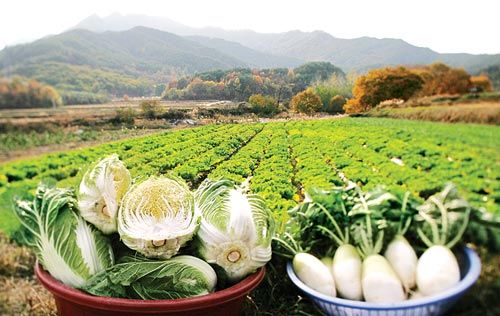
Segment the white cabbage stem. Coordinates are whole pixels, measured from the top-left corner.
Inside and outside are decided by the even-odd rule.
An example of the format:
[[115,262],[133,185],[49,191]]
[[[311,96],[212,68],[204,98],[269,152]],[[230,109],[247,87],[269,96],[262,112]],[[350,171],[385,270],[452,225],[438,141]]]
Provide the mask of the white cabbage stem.
[[418,261],[416,273],[416,282],[419,290],[423,295],[427,296],[439,293],[452,287],[460,281],[460,272],[458,263],[456,258],[449,248],[441,245],[436,245],[427,249],[422,255]]
[[333,274],[337,290],[340,296],[347,299],[356,300],[361,300],[363,296],[361,282],[362,262],[358,252],[355,247],[349,244],[342,245],[336,250],[332,265]]
[[299,253],[294,256],[293,263],[293,268],[299,279],[306,284],[306,285],[319,292],[330,296],[335,297],[336,295],[335,281],[329,270],[322,261],[310,254],[304,253]]
[[414,250],[405,237],[401,235],[397,235],[389,244],[384,255],[402,282],[406,292],[415,287],[416,283],[416,270],[418,258]]
[[382,255],[374,254],[369,256],[363,261],[362,268],[362,283],[363,295],[366,302],[383,303],[394,303],[402,301],[406,299],[406,295],[401,282],[387,260]]

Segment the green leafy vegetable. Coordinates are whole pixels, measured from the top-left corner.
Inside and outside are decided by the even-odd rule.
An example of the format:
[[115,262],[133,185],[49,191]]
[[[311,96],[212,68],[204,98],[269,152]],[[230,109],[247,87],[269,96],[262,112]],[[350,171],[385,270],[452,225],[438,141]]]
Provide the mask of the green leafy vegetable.
[[34,249],[40,262],[53,277],[70,286],[78,288],[83,286],[91,276],[113,265],[114,261],[113,253],[107,238],[81,218],[76,212],[76,202],[73,190],[52,188],[41,185],[37,190],[33,201],[17,200],[15,204],[15,210],[21,222],[34,237],[28,241]]
[[217,281],[215,272],[211,266],[202,260],[191,256],[184,255],[165,260],[153,260],[142,257],[132,256],[127,256],[121,259],[119,263],[108,269],[94,276],[83,289],[89,293],[99,296],[107,296],[125,298],[134,298],[147,300],[158,299],[173,299],[203,295],[213,291]]
[[206,180],[196,192],[196,201],[202,217],[199,231],[197,237],[201,257],[210,263],[220,266],[225,272],[229,280],[234,281],[238,280],[253,272],[258,268],[266,264],[271,258],[271,243],[274,232],[274,221],[272,215],[261,198],[256,195],[247,194],[243,192],[242,188],[237,188],[231,181],[225,180],[214,181]]

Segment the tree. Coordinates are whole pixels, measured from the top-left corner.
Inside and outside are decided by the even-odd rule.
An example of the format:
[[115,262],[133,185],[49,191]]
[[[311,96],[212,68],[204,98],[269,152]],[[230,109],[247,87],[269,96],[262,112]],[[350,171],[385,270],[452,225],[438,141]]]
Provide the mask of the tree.
[[344,111],[343,107],[346,103],[346,99],[343,96],[339,95],[335,95],[330,99],[327,109],[326,107],[326,112],[332,114],[343,113]]
[[63,104],[62,99],[58,92],[51,86],[42,84],[35,80],[29,80],[19,77],[15,77],[11,79],[4,79],[0,78],[0,108],[19,108],[23,107],[26,108],[33,107],[31,108],[42,107],[57,107]]
[[488,76],[492,83],[492,86],[493,90],[500,90],[500,65],[493,65],[495,66],[490,66],[482,70],[480,73]]
[[468,92],[472,86],[470,79],[470,75],[463,69],[456,68],[452,68],[442,63],[436,63],[431,65],[419,68],[412,69],[413,72],[421,77],[423,81],[422,89],[418,94],[422,96],[428,96],[448,94],[463,94]]
[[[351,97],[352,95],[353,82],[352,79],[334,75],[326,81],[321,82],[314,85],[315,92],[319,95],[323,103],[323,110],[330,113],[331,110],[330,107],[331,100],[336,96],[342,96],[345,98]],[[341,107],[340,112],[344,112]],[[340,111],[336,111],[336,113]]]
[[252,109],[252,112],[258,115],[269,117],[273,116],[279,112],[279,106],[277,101],[271,96],[264,96],[260,94],[255,94],[250,97],[248,101],[251,105]]
[[472,87],[478,92],[489,92],[493,91],[493,86],[491,81],[489,77],[485,74],[480,74],[482,75],[475,76],[471,76],[470,79]]
[[291,107],[292,111],[299,113],[312,114],[321,110],[322,106],[322,102],[320,97],[316,94],[313,88],[309,88],[297,94],[292,98],[291,103]]
[[334,75],[341,77],[345,77],[345,73],[339,68],[335,66],[329,62],[309,62],[298,67],[293,70],[296,91],[301,91],[312,84],[318,82],[327,80]]
[[359,77],[356,81],[353,90],[353,94],[354,98],[350,99],[344,106],[345,113],[357,113],[366,111],[374,107],[383,101],[390,99],[400,99],[407,100],[420,90],[423,84],[422,78],[416,74],[403,67],[392,68],[388,67],[386,68],[376,69],[369,72],[365,75]]

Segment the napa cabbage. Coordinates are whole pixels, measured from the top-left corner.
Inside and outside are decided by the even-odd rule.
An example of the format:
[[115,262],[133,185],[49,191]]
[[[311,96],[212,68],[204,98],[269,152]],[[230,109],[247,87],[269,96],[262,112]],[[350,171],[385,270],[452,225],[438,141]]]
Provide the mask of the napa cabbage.
[[221,180],[217,181],[205,180],[195,193],[195,200],[201,215],[200,227],[197,236],[197,248],[201,257],[209,263],[216,265],[223,269],[227,278],[233,282],[241,279],[267,263],[271,258],[271,243],[274,232],[274,221],[271,213],[260,196],[245,193],[243,188],[237,186],[229,180]]
[[118,215],[118,231],[124,244],[130,248],[150,258],[160,258],[167,259],[177,254],[179,250],[187,241],[191,240],[198,226],[199,218],[198,214],[195,210],[194,198],[187,185],[180,180],[166,177],[152,177],[131,187],[124,197]]
[[124,257],[114,266],[94,276],[83,289],[94,295],[126,298],[147,299],[173,299],[203,295],[214,291],[217,281],[216,273],[208,263],[196,257],[186,255],[178,256],[165,260],[154,260],[138,256],[128,256]]
[[114,258],[112,249],[106,236],[83,220],[78,214],[76,208],[77,203],[73,191],[69,189],[50,188],[42,184],[37,190],[33,201],[21,200],[15,200],[15,212],[21,222],[31,235],[27,241],[33,248],[41,265],[55,278],[67,285],[77,288],[83,287],[91,277],[114,264]]
[[117,214],[123,196],[130,186],[131,182],[131,177],[129,172],[121,160],[119,160],[118,155],[114,154],[99,161],[90,169],[84,175],[79,187],[78,204],[81,216],[86,220],[94,225],[99,229],[106,234],[117,232]]

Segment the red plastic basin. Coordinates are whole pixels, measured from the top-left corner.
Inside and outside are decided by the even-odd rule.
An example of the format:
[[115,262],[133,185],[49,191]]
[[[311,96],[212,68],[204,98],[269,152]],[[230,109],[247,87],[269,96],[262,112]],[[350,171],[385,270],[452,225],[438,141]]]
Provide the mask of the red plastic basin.
[[207,295],[189,298],[170,300],[147,300],[125,299],[93,296],[65,285],[55,279],[38,264],[35,265],[35,272],[38,279],[45,288],[52,293],[55,299],[59,316],[104,316],[119,315],[123,316],[142,315],[165,315],[174,316],[179,315],[206,316],[215,315],[234,316],[239,315],[246,295],[258,286],[265,276],[265,268],[263,267],[237,284],[225,289]]

